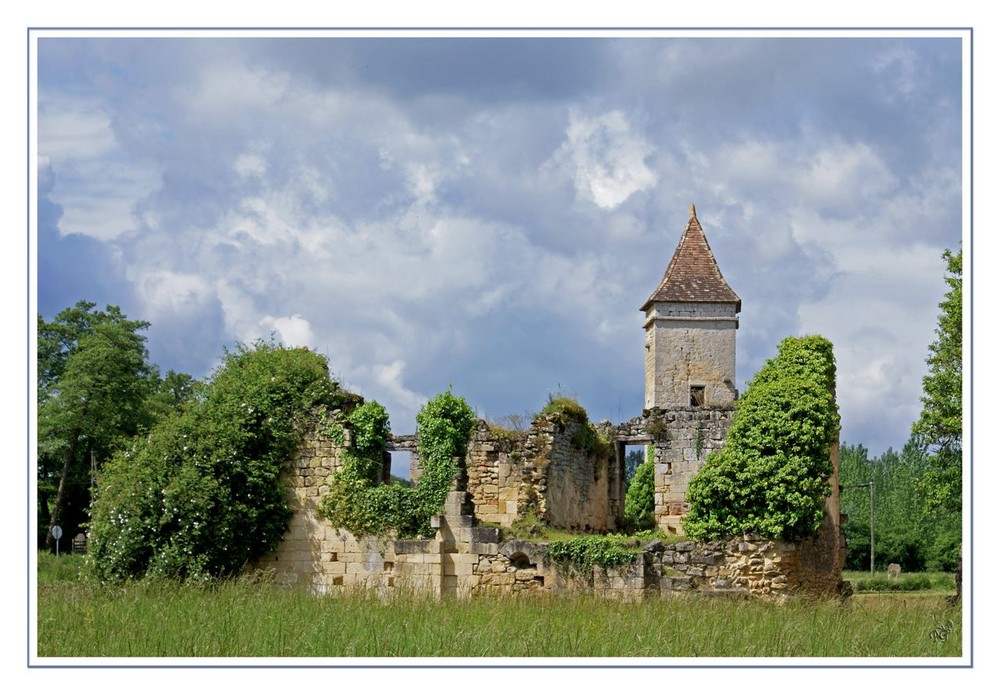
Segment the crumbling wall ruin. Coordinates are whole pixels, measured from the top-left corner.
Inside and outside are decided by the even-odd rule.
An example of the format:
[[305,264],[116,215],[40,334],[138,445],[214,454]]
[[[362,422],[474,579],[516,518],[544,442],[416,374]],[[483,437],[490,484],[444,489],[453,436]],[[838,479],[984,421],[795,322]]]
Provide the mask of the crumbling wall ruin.
[[466,485],[475,517],[480,521],[510,527],[520,518],[533,517],[553,528],[602,532],[616,528],[616,519],[609,501],[613,452],[610,446],[598,446],[588,450],[581,441],[580,432],[584,424],[554,415],[537,417],[527,432],[504,430],[480,421],[470,440],[465,465],[467,480]]
[[696,474],[710,453],[721,449],[732,422],[734,406],[705,407],[694,406],[644,410],[642,415],[619,425],[614,432],[619,446],[619,459],[623,456],[624,444],[652,444],[654,448],[654,518],[658,527],[668,533],[678,534],[682,532],[680,524],[681,517],[689,510],[686,497],[691,478]]
[[[827,521],[817,538],[797,544],[747,537],[721,542],[693,542],[685,539],[647,544],[630,565],[606,569],[596,566],[586,571],[551,560],[543,543],[504,539],[505,530],[530,511],[552,526],[603,531],[617,528],[615,493],[621,483],[618,472],[625,442],[652,442],[656,451],[656,515],[661,528],[670,531],[686,509],[682,504],[688,481],[710,451],[720,449],[731,420],[732,408],[692,408],[649,411],[616,427],[604,422],[598,429],[616,439],[618,452],[603,450],[603,463],[578,445],[578,423],[541,418],[529,433],[498,430],[481,421],[471,438],[464,471],[447,500],[443,515],[434,519],[435,537],[400,540],[390,537],[357,537],[345,530],[332,527],[316,513],[320,499],[326,493],[329,476],[341,467],[342,450],[351,443],[348,429],[342,442],[334,442],[320,422],[308,432],[298,456],[288,464],[288,495],[294,512],[290,527],[275,552],[260,559],[254,568],[274,572],[282,583],[306,586],[320,594],[356,589],[392,592],[401,590],[443,596],[515,595],[521,593],[592,593],[627,600],[684,593],[743,594],[780,597],[800,591],[833,595],[840,589],[843,552],[836,487],[827,504]],[[403,439],[405,448],[413,450],[412,440]]]

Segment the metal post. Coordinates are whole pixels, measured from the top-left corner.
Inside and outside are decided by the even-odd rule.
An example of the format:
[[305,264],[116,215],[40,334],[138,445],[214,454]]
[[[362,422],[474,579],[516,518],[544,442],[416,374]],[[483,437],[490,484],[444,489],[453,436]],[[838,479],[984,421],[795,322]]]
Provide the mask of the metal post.
[[874,483],[872,479],[868,484],[870,492],[870,569],[872,578],[874,578],[875,572],[875,543],[874,514]]
[[875,574],[875,532],[874,521],[875,517],[874,510],[875,497],[874,492],[874,481],[872,479],[867,483],[853,485],[849,488],[857,488],[868,487],[870,494],[870,571],[873,578]]

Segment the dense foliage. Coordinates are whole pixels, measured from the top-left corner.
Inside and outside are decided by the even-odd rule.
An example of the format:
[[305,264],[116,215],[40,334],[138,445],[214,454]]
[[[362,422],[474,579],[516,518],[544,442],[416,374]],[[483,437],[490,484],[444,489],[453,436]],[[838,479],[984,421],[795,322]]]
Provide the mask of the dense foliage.
[[930,344],[927,362],[929,370],[923,381],[923,409],[912,430],[918,442],[929,454],[930,468],[921,482],[930,507],[956,511],[961,510],[962,496],[962,255],[961,249],[956,255],[946,250],[944,257],[949,275],[946,279],[948,287],[944,300],[939,304],[941,310],[935,343]]
[[91,554],[97,576],[103,580],[116,580],[150,574],[181,578],[234,575],[244,564],[273,549],[286,529],[291,514],[280,478],[282,466],[300,445],[303,429],[315,407],[335,407],[345,395],[330,378],[325,358],[304,348],[288,349],[272,343],[259,342],[225,354],[223,363],[205,387],[203,397],[161,420],[145,438],[136,439],[129,448],[116,454],[101,473],[92,515]]
[[830,446],[837,441],[839,418],[834,392],[835,369],[832,343],[818,335],[802,338],[786,338],[779,346],[777,356],[768,361],[749,384],[738,406],[723,449],[709,455],[704,467],[692,478],[688,492],[690,511],[684,520],[685,533],[700,540],[744,533],[755,533],[767,537],[795,540],[814,535],[822,524],[825,500],[830,493],[829,478],[833,471],[829,458]]
[[870,457],[866,447],[859,445],[842,445],[840,455],[841,511],[848,517],[844,529],[847,545],[846,569],[868,570],[871,564],[870,546],[871,514],[868,481],[874,482],[875,544],[875,567],[883,571],[889,563],[899,563],[904,572],[931,570],[954,571],[961,537],[961,513],[941,508],[927,509],[919,484],[930,468],[930,463],[918,444],[911,439],[899,453],[890,449],[879,457]]
[[44,542],[51,526],[59,524],[68,538],[74,536],[86,523],[93,469],[98,468],[133,435],[149,430],[152,423],[194,396],[194,383],[190,376],[169,372],[162,380],[156,367],[149,363],[143,332],[150,326],[147,322],[128,319],[116,305],[98,311],[95,304],[83,301],[58,313],[50,322],[37,316],[38,487],[38,513],[39,543]]
[[432,535],[430,516],[440,514],[453,480],[460,470],[458,461],[464,457],[470,436],[476,422],[475,414],[463,398],[455,396],[449,391],[439,394],[423,406],[417,416],[418,452],[421,463],[421,474],[415,488],[395,483],[383,484],[372,473],[376,455],[381,456],[388,431],[388,420],[378,403],[369,403],[370,412],[360,416],[363,406],[350,417],[352,447],[348,451],[346,464],[331,477],[330,490],[321,503],[320,512],[336,527],[346,528],[356,535],[379,534],[395,531],[401,536]]
[[626,528],[633,530],[651,528],[655,525],[654,512],[655,501],[653,447],[647,445],[646,452],[646,460],[638,466],[627,488],[625,499],[624,518]]

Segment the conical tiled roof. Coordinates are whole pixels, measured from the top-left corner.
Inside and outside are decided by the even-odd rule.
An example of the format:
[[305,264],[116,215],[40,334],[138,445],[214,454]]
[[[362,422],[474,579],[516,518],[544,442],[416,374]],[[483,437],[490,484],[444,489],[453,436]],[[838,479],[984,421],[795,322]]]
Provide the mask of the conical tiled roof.
[[740,297],[730,288],[723,277],[710,248],[703,230],[697,218],[695,208],[692,203],[689,221],[671,260],[659,285],[640,310],[646,311],[653,302],[684,302],[737,303],[736,311],[740,311],[741,305]]

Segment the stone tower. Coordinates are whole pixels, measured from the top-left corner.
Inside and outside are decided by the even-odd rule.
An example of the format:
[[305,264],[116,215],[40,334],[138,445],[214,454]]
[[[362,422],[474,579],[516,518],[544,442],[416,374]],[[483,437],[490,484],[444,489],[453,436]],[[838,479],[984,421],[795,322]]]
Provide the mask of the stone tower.
[[692,204],[687,226],[660,283],[641,309],[646,315],[644,327],[646,332],[645,409],[731,404],[736,399],[735,376],[735,333],[742,301],[723,278]]

